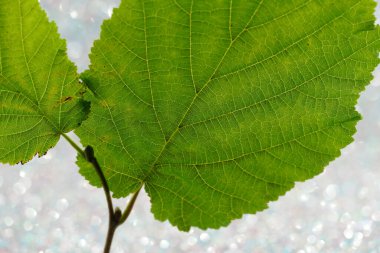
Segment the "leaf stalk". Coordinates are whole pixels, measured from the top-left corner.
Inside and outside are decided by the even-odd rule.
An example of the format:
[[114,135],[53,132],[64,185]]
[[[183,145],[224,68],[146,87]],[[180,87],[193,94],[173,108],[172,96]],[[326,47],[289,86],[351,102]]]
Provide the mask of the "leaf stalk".
[[137,198],[142,186],[133,194],[123,214],[119,207],[114,208],[110,189],[104,174],[95,156],[93,148],[91,146],[87,146],[83,151],[67,134],[62,134],[62,135],[74,149],[90,163],[92,164],[102,184],[103,189],[106,197],[109,215],[109,219],[108,230],[104,249],[104,253],[110,253],[111,248],[116,229],[127,220],[133,208]]

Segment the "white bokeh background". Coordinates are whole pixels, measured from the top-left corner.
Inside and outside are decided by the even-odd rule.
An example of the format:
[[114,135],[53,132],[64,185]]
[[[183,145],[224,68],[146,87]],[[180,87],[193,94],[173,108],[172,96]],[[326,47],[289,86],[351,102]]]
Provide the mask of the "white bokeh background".
[[[194,229],[187,233],[180,232],[169,224],[155,221],[150,211],[150,203],[145,193],[141,194],[128,222],[117,231],[113,249],[113,253],[173,252],[238,253],[242,252],[273,253],[356,252],[371,253],[380,252],[380,72],[379,68],[375,72],[375,79],[362,95],[358,107],[364,118],[358,125],[358,132],[355,136],[355,142],[343,150],[342,156],[327,167],[324,173],[306,182],[297,184],[295,188],[264,211],[255,215],[246,215],[243,219],[234,221],[228,228],[205,231]],[[0,253],[101,253],[107,226],[108,213],[103,191],[92,187],[77,173],[78,169],[75,164],[75,151],[62,139],[56,148],[51,150],[42,158],[36,159],[24,166],[11,166],[0,165]],[[94,39],[98,37],[102,20],[111,16],[113,7],[118,6],[119,0],[40,0],[51,19],[57,22],[62,36],[67,39],[69,56],[78,66],[81,71],[88,67],[88,54]],[[124,207],[127,200],[117,200],[119,206]],[[376,15],[380,17],[379,7]]]

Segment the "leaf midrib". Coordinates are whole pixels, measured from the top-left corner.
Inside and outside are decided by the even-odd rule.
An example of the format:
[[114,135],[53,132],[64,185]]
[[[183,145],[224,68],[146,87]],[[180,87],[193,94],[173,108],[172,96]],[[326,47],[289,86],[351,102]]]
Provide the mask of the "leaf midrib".
[[[35,83],[33,77],[32,77],[29,65],[29,61],[27,60],[25,47],[24,40],[24,31],[23,33],[24,27],[23,22],[24,18],[22,10],[21,0],[18,0],[19,7],[20,23],[20,40],[21,40],[23,56],[26,68],[27,68],[28,75],[32,84],[36,99],[38,102],[39,100]],[[31,10],[32,12],[32,9]]]
[[[202,87],[194,96],[192,100],[186,110],[183,116],[177,125],[176,129],[174,130],[170,136],[165,142],[160,152],[153,163],[152,164],[150,168],[147,172],[145,178],[142,180],[143,184],[145,183],[154,169],[160,159],[164,153],[165,150],[168,145],[174,137],[178,132],[180,128],[181,125],[186,118],[190,111],[194,103],[197,99],[199,96],[212,80],[212,78],[219,69],[223,62],[226,56],[232,47],[232,46],[238,39],[246,30],[248,26],[253,20],[262,5],[264,1],[265,0],[260,0],[260,1],[250,18],[249,20],[239,34],[232,40],[227,48],[218,64],[215,68],[213,72],[209,77],[206,82]],[[144,12],[144,19],[146,19],[145,10]],[[232,8],[232,5],[230,5],[230,8]],[[191,35],[189,39],[191,40]],[[190,17],[190,21],[192,20]]]

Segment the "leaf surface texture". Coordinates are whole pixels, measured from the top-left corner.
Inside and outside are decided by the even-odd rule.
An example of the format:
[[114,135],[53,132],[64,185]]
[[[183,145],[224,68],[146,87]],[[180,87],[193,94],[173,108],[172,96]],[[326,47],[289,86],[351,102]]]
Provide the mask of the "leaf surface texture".
[[[76,131],[84,145],[93,146],[115,197],[123,197],[135,191],[143,184],[151,199],[152,211],[158,220],[167,220],[182,230],[189,230],[192,225],[203,229],[223,226],[247,213],[255,213],[266,208],[269,201],[273,201],[293,187],[296,181],[304,181],[322,172],[326,165],[340,155],[340,149],[352,142],[356,124],[360,117],[355,107],[359,94],[372,79],[371,72],[378,63],[379,41],[379,29],[374,26],[374,1],[297,0],[277,1],[253,0],[158,0],[124,0],[111,18],[103,24],[101,36],[92,49],[90,69],[81,76],[91,92],[86,95],[92,103],[92,112],[88,120]],[[97,176],[80,163],[82,172],[89,181],[98,185]]]
[[55,145],[59,139],[60,134],[71,131],[79,125],[86,115],[87,103],[80,99],[80,92],[83,87],[79,82],[77,71],[73,63],[67,59],[65,41],[59,38],[56,25],[48,21],[46,13],[41,9],[38,0],[0,0],[0,162],[13,164],[30,160],[36,154],[43,155],[47,150]]

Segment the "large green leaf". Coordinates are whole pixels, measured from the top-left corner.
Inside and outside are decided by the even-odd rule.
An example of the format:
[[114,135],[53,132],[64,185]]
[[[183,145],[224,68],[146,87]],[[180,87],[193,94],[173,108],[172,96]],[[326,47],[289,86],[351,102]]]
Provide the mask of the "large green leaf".
[[59,38],[56,25],[49,22],[45,13],[41,9],[37,0],[0,0],[0,162],[13,164],[30,160],[36,153],[43,154],[58,141],[61,133],[69,132],[78,126],[84,118],[86,113],[86,104],[78,97],[82,86],[79,82],[76,67],[67,59],[65,41]]
[[[115,197],[123,197],[135,191],[143,184],[151,199],[152,211],[158,220],[168,220],[182,230],[187,230],[192,226],[203,228],[215,228],[226,225],[233,219],[265,209],[268,202],[276,199],[294,186],[295,181],[303,181],[319,174],[328,163],[340,155],[340,150],[352,141],[356,123],[361,118],[354,108],[359,95],[372,78],[371,72],[378,63],[378,53],[380,48],[379,29],[374,27],[374,0],[308,0],[281,0],[275,1],[253,0],[124,0],[111,19],[103,24],[100,40],[96,41],[92,50],[90,70],[81,76],[91,91],[87,98],[92,101],[92,112],[89,118],[77,132],[84,145],[92,145],[103,168]],[[80,169],[90,182],[97,184],[96,175],[84,166]]]

